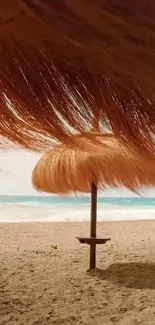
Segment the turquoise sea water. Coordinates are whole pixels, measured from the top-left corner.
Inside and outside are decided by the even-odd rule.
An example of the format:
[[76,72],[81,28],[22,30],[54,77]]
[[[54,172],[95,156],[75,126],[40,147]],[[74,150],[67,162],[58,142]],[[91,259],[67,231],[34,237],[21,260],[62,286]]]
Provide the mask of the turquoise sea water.
[[[44,221],[90,221],[90,197],[70,197],[36,196],[0,196],[0,222],[27,222]],[[134,220],[155,219],[155,198],[108,198],[98,197],[98,221],[111,220]]]
[[[74,206],[78,205],[77,206],[81,205],[82,206],[89,205],[90,203],[90,197],[61,197],[54,196],[56,197],[50,196],[0,196],[0,204],[7,205],[7,204],[16,205],[35,206],[58,206],[56,207],[63,206],[71,205]],[[111,207],[123,208],[125,207],[129,208],[142,207],[155,207],[155,198],[110,198],[98,197],[98,204],[101,205],[111,205]]]

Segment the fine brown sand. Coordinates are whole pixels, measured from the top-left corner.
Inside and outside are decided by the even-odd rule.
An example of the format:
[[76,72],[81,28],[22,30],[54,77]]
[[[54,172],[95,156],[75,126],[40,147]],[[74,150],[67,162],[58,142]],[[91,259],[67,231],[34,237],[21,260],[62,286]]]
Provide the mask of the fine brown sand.
[[97,253],[97,264],[98,270],[86,273],[88,266],[89,246],[79,244],[75,238],[76,235],[89,235],[89,223],[47,223],[25,224],[0,224],[0,325],[70,325],[74,324],[89,325],[108,325],[112,324],[127,325],[155,325],[155,221],[135,222],[128,222],[98,223],[98,232],[99,236],[110,235],[112,240],[105,245],[98,246]]

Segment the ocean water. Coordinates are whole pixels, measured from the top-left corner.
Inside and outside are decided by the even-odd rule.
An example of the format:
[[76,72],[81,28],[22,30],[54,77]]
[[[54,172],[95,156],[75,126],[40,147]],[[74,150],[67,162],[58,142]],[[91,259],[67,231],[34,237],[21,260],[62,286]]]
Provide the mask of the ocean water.
[[[30,196],[0,196],[0,222],[62,222],[72,222],[90,221],[90,197],[76,197]],[[155,198],[107,198],[99,197],[98,200],[98,214],[97,212],[98,221],[140,220],[155,219]]]

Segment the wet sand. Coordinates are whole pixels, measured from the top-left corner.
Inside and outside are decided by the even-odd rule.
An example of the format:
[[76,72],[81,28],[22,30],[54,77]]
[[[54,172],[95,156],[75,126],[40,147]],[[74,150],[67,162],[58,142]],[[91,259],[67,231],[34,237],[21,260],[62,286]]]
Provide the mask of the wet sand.
[[131,222],[103,222],[98,224],[98,236],[110,235],[111,239],[107,244],[98,246],[97,251],[97,270],[88,273],[89,247],[78,243],[74,236],[89,235],[89,223],[23,223],[14,224],[0,223],[0,245],[1,249],[0,260],[0,325],[70,325],[74,324],[89,325],[109,325],[113,324],[126,325],[155,325],[155,221]]

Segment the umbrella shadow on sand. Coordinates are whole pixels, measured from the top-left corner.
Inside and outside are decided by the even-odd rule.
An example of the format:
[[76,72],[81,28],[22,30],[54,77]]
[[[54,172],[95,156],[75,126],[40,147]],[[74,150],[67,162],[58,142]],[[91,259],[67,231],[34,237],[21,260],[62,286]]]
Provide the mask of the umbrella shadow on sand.
[[131,288],[136,289],[155,289],[155,263],[149,263],[151,262],[143,263],[137,262],[133,262],[131,263],[118,263],[110,265],[106,270],[103,270],[97,269],[91,272],[91,275],[96,277],[102,280],[114,283],[119,285],[119,286]]

